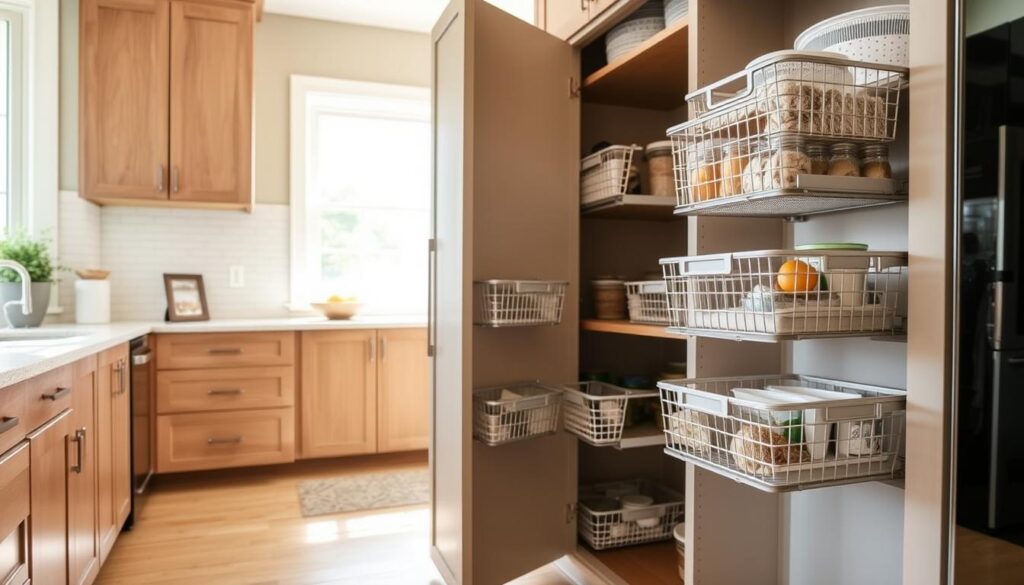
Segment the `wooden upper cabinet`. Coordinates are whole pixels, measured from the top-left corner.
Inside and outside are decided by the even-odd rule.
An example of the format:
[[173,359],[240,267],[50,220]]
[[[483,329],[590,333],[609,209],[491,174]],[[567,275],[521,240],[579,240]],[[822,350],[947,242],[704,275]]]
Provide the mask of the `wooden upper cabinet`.
[[169,16],[170,6],[168,0],[83,0],[81,4],[80,87],[80,167],[82,196],[99,201],[166,199],[168,151]]
[[568,38],[588,23],[590,16],[590,10],[591,0],[547,0],[543,3],[545,30],[549,33],[564,40]]
[[171,200],[249,206],[251,202],[252,116],[252,46],[253,8],[181,2],[173,2],[171,9],[171,95],[170,103]]
[[80,196],[101,204],[130,204],[251,209],[252,203],[252,76],[254,8],[252,0],[194,1],[173,0],[82,0],[80,55]]
[[429,365],[426,329],[396,329],[378,330],[379,359],[378,366],[378,452],[386,452],[427,449],[429,441]]
[[377,396],[376,379],[377,343],[375,330],[303,332],[301,344],[301,453],[303,457],[326,457],[375,453],[377,446]]

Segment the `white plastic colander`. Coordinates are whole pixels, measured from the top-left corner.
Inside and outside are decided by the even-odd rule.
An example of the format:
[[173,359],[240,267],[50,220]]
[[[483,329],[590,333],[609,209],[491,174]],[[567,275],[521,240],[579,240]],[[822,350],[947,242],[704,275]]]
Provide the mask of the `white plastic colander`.
[[840,53],[852,60],[909,67],[909,45],[910,15],[909,4],[882,6],[858,10],[838,15],[813,25],[798,36],[794,44],[795,50],[828,51]]

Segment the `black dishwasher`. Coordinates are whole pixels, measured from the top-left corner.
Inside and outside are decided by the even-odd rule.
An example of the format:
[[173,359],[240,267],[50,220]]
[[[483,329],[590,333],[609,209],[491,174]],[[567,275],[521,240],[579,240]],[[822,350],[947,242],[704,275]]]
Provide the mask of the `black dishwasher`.
[[154,371],[153,353],[148,343],[148,335],[131,340],[130,346],[131,372],[130,394],[132,453],[132,510],[125,524],[126,530],[131,528],[141,510],[145,491],[153,472],[152,459],[152,445],[153,431],[152,418]]

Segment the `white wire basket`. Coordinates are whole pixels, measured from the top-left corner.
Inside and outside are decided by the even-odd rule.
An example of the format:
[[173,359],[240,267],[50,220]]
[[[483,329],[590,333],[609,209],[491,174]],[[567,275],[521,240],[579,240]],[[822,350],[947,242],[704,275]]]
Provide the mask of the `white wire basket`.
[[[796,56],[788,54],[764,56],[737,74],[686,96],[697,118],[667,130],[673,144],[678,213],[783,217],[796,217],[907,200],[889,178],[840,177],[826,176],[807,182],[812,175],[811,160],[803,150],[810,142],[826,146],[842,142],[864,144],[892,142],[896,136],[900,101],[908,79],[907,68],[870,64],[814,53]],[[723,98],[724,89],[738,86],[738,92]]]
[[638,179],[637,170],[634,163],[635,155],[642,151],[642,147],[635,145],[625,146],[618,145],[605,148],[582,159],[581,164],[581,206],[588,207],[600,204],[627,194],[631,179]]
[[[645,479],[580,486],[578,502],[578,533],[594,551],[673,539],[674,526],[683,520],[685,511],[684,497],[677,492]],[[645,496],[653,501],[648,506],[624,508],[622,501],[631,496]]]
[[903,333],[906,312],[907,254],[903,252],[766,250],[760,251],[668,258],[661,260],[666,287],[671,331],[688,335],[769,342],[824,337],[891,336]]
[[561,322],[565,292],[568,285],[567,281],[511,280],[489,280],[474,282],[476,300],[474,320],[475,325],[495,327],[505,327],[543,325],[554,325]]
[[666,439],[666,452],[685,461],[768,492],[783,492],[868,481],[898,478],[903,468],[902,450],[905,431],[906,392],[902,390],[796,375],[774,375],[731,378],[701,378],[659,382]]
[[565,386],[563,396],[564,419],[563,424],[567,431],[576,435],[585,442],[595,446],[614,446],[621,442],[629,399],[651,398],[659,395],[654,391],[630,390],[596,380]]
[[653,281],[626,282],[627,305],[630,321],[639,323],[662,324],[666,325],[670,322],[668,310],[667,289],[664,279]]
[[491,447],[557,432],[561,399],[561,390],[534,382],[528,382],[499,387],[474,390],[473,396],[474,414],[474,437]]

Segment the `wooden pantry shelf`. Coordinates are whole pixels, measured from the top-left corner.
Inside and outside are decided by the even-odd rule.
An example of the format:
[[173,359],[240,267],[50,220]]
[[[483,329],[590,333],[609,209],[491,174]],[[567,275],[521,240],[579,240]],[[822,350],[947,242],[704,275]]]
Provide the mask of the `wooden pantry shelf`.
[[675,214],[676,199],[672,196],[634,195],[621,195],[597,204],[589,205],[581,209],[583,217],[590,218],[668,221],[683,217]]
[[687,339],[683,335],[669,332],[665,326],[635,323],[625,320],[581,319],[581,330],[587,331],[632,335],[682,340]]
[[626,56],[610,63],[587,76],[582,83],[582,99],[587,102],[664,110],[673,109],[685,104],[685,96],[688,90],[688,35],[689,15],[647,40]]
[[659,446],[665,447],[665,433],[654,424],[645,424],[638,426],[630,427],[623,429],[621,440],[615,447],[620,450],[636,448]]

